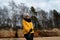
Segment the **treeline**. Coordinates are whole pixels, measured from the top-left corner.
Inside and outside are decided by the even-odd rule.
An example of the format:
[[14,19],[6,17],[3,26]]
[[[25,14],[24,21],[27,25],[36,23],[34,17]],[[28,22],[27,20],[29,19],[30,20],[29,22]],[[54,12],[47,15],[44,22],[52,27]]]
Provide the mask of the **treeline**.
[[56,9],[50,10],[50,12],[49,13],[44,11],[45,10],[40,10],[36,12],[34,7],[31,7],[31,11],[35,14],[36,14],[36,16],[32,16],[33,22],[35,25],[35,29],[38,29],[36,30],[41,29],[39,30],[44,29],[48,29],[59,28],[60,30],[60,13],[55,10]]
[[38,30],[45,29],[49,29],[56,28],[60,28],[60,13],[58,12],[54,9],[55,10],[50,10],[50,12],[47,12],[39,8],[34,8],[32,5],[30,8],[25,5],[24,3],[19,3],[21,4],[16,5],[14,1],[9,2],[9,5],[7,6],[2,7],[4,8],[0,7],[0,29],[4,28],[5,29],[11,28],[16,29],[22,28],[22,24],[23,14],[25,13],[29,13],[30,16],[33,16],[31,18],[35,28],[35,30],[40,29]]

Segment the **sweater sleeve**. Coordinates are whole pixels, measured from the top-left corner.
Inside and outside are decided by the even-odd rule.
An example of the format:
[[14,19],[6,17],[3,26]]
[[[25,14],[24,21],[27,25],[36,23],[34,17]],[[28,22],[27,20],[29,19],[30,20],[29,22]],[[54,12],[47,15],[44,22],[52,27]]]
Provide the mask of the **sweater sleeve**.
[[24,20],[23,21],[22,26],[23,24],[23,30],[26,30],[24,31],[29,32],[29,30],[28,26]]

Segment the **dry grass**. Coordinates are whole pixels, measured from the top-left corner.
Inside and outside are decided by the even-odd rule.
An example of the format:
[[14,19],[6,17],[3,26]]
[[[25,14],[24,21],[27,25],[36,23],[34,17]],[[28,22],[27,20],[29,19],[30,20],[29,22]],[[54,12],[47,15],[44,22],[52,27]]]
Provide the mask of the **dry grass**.
[[[49,37],[56,36],[60,36],[60,29],[57,29],[55,28],[51,30],[36,30],[34,33],[34,37]],[[0,38],[4,37],[2,38],[9,38],[7,37],[11,38],[14,38],[16,33],[16,31],[11,30],[13,29],[6,30],[2,29],[1,31],[0,29]],[[17,31],[17,34],[19,38],[24,37],[23,31],[20,29]]]
[[6,30],[2,29],[1,31],[0,29],[0,39],[2,37],[6,38],[7,37],[11,37],[11,38],[15,36],[15,31],[11,30],[13,29]]
[[60,29],[57,29],[55,28],[51,30],[45,30],[37,31],[38,34],[37,35],[45,37],[49,37],[56,36],[60,36]]
[[17,33],[18,33],[18,37],[21,38],[19,37],[24,37],[24,36],[23,32],[20,28]]

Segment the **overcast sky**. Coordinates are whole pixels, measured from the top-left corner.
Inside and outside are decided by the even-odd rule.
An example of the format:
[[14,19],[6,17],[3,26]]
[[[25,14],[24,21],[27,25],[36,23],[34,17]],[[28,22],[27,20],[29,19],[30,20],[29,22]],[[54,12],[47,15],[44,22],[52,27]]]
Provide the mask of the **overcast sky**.
[[[16,4],[22,3],[26,3],[24,4],[28,6],[28,7],[32,6],[37,7],[39,7],[44,10],[48,11],[52,9],[56,9],[59,13],[60,11],[60,0],[14,0]],[[12,0],[0,0],[0,5],[1,7],[5,5],[8,6],[8,2]]]

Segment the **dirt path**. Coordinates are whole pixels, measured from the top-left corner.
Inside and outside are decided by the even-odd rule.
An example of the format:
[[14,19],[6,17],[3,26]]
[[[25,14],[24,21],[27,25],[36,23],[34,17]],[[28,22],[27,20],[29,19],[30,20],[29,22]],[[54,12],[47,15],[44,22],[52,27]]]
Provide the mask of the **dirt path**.
[[[60,40],[60,37],[37,37],[39,38],[34,38],[34,40]],[[25,38],[0,38],[0,40],[25,40]]]

